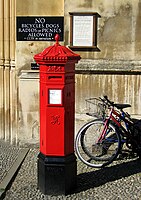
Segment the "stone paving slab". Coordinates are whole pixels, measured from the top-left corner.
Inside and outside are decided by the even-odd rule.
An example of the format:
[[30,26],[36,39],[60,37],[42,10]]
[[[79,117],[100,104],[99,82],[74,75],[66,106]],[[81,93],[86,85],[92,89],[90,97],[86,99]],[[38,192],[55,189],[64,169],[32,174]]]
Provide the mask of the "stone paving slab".
[[88,167],[78,160],[77,163],[77,188],[70,195],[64,196],[62,195],[58,196],[48,195],[44,195],[38,190],[37,185],[37,158],[39,151],[37,148],[31,148],[28,153],[11,187],[7,192],[4,200],[64,200],[93,200],[97,199],[104,200],[117,200],[121,199],[126,200],[141,200],[141,161],[137,158],[129,158],[118,160],[113,163],[107,167],[102,169],[96,169]]
[[9,170],[12,166],[16,160],[20,151],[20,148],[13,146],[8,143],[3,141],[4,140],[0,140],[0,184],[4,178],[7,174]]
[[4,194],[5,194],[6,190],[9,186],[13,180],[25,157],[28,152],[29,149],[27,148],[19,148],[15,146],[11,145],[10,144],[0,140],[0,175],[0,199],[2,199]]

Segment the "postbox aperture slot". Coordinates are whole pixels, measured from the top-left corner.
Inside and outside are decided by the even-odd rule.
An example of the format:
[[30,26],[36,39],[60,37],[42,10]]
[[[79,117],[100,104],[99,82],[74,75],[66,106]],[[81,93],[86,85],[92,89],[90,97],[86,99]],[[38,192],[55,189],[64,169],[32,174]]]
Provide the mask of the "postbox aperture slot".
[[48,78],[49,80],[53,80],[62,79],[62,76],[49,76]]

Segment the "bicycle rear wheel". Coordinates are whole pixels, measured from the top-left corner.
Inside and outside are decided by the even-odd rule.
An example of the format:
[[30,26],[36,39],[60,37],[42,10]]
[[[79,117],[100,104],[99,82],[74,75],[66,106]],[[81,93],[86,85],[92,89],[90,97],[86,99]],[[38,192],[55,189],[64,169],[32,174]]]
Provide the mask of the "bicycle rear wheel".
[[111,163],[117,157],[119,152],[121,149],[121,140],[120,135],[118,131],[114,125],[110,123],[107,128],[105,133],[101,140],[100,139],[101,136],[104,129],[104,124],[103,120],[98,119],[89,122],[82,127],[79,131],[76,137],[75,142],[75,150],[78,157],[82,162],[91,167],[95,167],[98,168],[103,167]]

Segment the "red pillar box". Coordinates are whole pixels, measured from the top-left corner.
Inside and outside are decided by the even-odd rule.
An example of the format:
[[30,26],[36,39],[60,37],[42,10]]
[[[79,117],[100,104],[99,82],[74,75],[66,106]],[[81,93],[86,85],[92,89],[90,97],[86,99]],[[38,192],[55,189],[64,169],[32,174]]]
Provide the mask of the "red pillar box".
[[77,167],[76,158],[74,154],[74,125],[75,103],[75,63],[77,63],[80,58],[79,55],[74,53],[69,49],[64,46],[62,46],[58,43],[59,35],[54,36],[56,40],[56,44],[47,48],[42,52],[34,56],[35,61],[39,64],[40,72],[40,152],[38,156],[38,186],[42,193],[47,194],[69,194],[76,185],[76,181]]

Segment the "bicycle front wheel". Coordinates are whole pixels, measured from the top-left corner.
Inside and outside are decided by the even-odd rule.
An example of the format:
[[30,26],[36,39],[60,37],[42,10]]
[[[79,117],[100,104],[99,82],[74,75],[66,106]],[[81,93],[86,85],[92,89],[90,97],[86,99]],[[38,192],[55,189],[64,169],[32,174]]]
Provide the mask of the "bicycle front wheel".
[[98,119],[89,122],[82,127],[79,131],[76,137],[75,142],[75,150],[78,157],[82,162],[91,167],[95,167],[98,168],[103,167],[111,163],[118,155],[121,148],[121,140],[120,135],[118,131],[115,126],[111,123],[110,122],[108,126],[105,130],[105,124],[103,120]]

